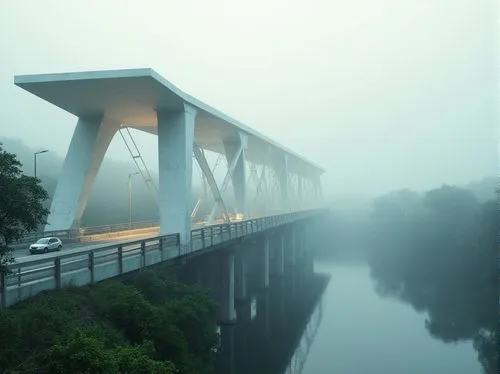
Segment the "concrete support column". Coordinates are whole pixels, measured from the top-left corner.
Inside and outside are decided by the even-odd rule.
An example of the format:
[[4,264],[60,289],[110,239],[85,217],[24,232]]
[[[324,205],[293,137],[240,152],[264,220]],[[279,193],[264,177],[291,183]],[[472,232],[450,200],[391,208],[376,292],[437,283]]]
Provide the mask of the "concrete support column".
[[190,243],[192,195],[192,160],[196,109],[185,103],[181,111],[158,111],[158,142],[159,164],[159,192],[160,234],[180,233],[181,247]]
[[281,234],[278,239],[278,241],[276,247],[274,248],[275,258],[274,266],[273,275],[279,276],[283,276],[284,274],[284,265],[285,261],[284,257],[285,245],[285,238],[284,234]]
[[240,301],[247,300],[247,286],[246,261],[245,256],[242,249],[240,247],[236,256],[235,285],[235,299]]
[[113,137],[119,129],[120,124],[101,115],[96,117],[79,118],[68,150],[53,198],[45,230],[49,231],[70,229],[74,227],[76,222],[80,221],[97,174],[109,145]]
[[296,233],[294,228],[292,226],[290,233],[290,240],[289,247],[291,248],[287,249],[290,251],[290,264],[293,266],[295,266],[297,258],[296,238]]
[[246,217],[248,214],[247,200],[246,183],[246,151],[248,147],[248,138],[247,134],[239,133],[238,138],[223,141],[228,166],[241,148],[242,150],[231,176],[236,205],[237,213],[241,213]]
[[266,236],[264,239],[264,247],[262,257],[262,279],[261,284],[264,288],[268,288],[269,286],[269,275],[270,271],[269,264],[270,253],[269,255],[270,246],[270,242],[269,237]]
[[220,272],[222,278],[220,284],[220,289],[218,293],[219,313],[219,323],[230,323],[235,322],[236,318],[234,300],[235,293],[234,280],[235,256],[233,252],[230,252],[226,254],[222,254],[222,263],[223,267]]

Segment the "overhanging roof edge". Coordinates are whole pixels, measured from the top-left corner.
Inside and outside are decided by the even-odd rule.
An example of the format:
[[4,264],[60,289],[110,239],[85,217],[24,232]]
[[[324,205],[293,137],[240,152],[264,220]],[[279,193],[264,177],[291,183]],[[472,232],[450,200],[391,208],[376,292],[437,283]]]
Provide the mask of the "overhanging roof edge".
[[154,70],[152,68],[151,70],[153,78],[154,78],[160,82],[177,95],[190,104],[227,122],[238,127],[243,131],[250,135],[260,138],[280,150],[293,156],[315,168],[322,174],[326,171],[322,167],[284,146],[237,120],[231,117],[183,91],[170,82]]
[[322,167],[284,146],[237,120],[186,93],[151,68],[135,68],[133,69],[120,69],[93,71],[40,74],[18,75],[14,76],[14,84],[22,88],[23,85],[33,83],[46,83],[60,81],[72,81],[96,79],[133,78],[147,77],[152,78],[160,83],[177,96],[191,105],[209,114],[238,128],[249,135],[253,136],[262,140],[278,150],[296,158],[312,167],[322,174],[326,171]]

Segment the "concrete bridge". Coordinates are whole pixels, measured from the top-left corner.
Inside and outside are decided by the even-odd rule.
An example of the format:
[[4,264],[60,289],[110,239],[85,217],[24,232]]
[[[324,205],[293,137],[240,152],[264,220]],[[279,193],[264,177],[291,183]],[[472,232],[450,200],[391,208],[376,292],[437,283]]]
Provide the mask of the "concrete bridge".
[[[320,167],[213,108],[182,92],[151,69],[129,70],[22,76],[15,77],[15,84],[77,116],[78,122],[65,159],[61,175],[54,195],[46,229],[69,232],[74,229],[82,215],[95,178],[113,135],[125,128],[137,129],[158,135],[159,183],[158,187],[147,169],[142,169],[137,160],[140,156],[132,154],[135,163],[156,197],[160,214],[159,235],[141,240],[125,241],[106,245],[100,244],[32,257],[19,258],[10,266],[11,274],[2,276],[0,286],[1,306],[6,307],[43,291],[71,285],[84,285],[119,276],[124,276],[145,267],[181,264],[196,264],[198,281],[212,289],[219,304],[219,322],[233,322],[236,318],[235,300],[246,299],[248,282],[256,282],[264,289],[269,286],[269,276],[284,276],[287,262],[292,267],[299,262],[312,268],[311,258],[306,255],[311,243],[315,222],[323,216],[320,175],[324,172]],[[213,205],[202,225],[194,228],[192,192],[194,157],[212,194]],[[223,155],[227,162],[227,170],[221,183],[210,167],[207,152]],[[227,191],[230,181],[232,185],[232,199]],[[210,275],[206,275],[205,269],[211,269]]]
[[[185,93],[151,69],[123,70],[16,76],[14,84],[75,115],[78,119],[53,199],[46,231],[73,229],[82,216],[96,176],[109,144],[117,132],[121,134],[138,168],[157,200],[160,219],[160,235],[179,233],[182,246],[189,244],[193,209],[192,186],[194,157],[212,194],[213,205],[205,222],[210,225],[220,218],[227,222],[234,211],[234,217],[257,217],[319,207],[321,203],[321,182],[322,168],[230,117]],[[126,140],[130,132],[124,128],[138,129],[158,136],[158,186],[144,165],[138,149],[134,150],[135,142]],[[223,180],[218,183],[207,157],[207,152],[224,156],[228,167]],[[231,181],[233,194],[225,193]],[[228,195],[232,195],[234,203],[231,210]],[[250,203],[250,193],[257,197]]]

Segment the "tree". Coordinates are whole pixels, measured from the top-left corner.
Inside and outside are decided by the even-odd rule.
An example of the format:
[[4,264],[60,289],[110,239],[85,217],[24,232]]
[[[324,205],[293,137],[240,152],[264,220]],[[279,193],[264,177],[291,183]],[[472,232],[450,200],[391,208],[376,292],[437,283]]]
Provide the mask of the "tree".
[[45,223],[45,219],[49,211],[43,206],[43,202],[49,197],[47,193],[40,184],[40,180],[34,177],[25,176],[22,172],[22,164],[17,160],[16,155],[6,152],[0,142],[0,273],[5,273],[7,270],[6,265],[13,260],[8,245],[14,241],[19,239],[26,232],[36,229],[38,225]]

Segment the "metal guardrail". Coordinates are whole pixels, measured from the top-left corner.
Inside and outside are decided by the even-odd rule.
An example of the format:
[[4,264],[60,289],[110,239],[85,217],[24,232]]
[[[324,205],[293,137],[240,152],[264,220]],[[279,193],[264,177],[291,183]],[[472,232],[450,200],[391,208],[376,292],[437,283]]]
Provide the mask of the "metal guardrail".
[[81,286],[117,276],[194,252],[228,242],[243,237],[321,214],[325,210],[310,210],[241,221],[224,224],[218,224],[191,230],[191,243],[182,246],[179,241],[179,234],[173,234],[155,237],[148,239],[125,242],[111,245],[95,245],[90,248],[70,250],[65,254],[53,253],[34,259],[28,258],[8,265],[11,274],[0,274],[0,307],[6,307],[46,290],[59,289],[65,286]]

